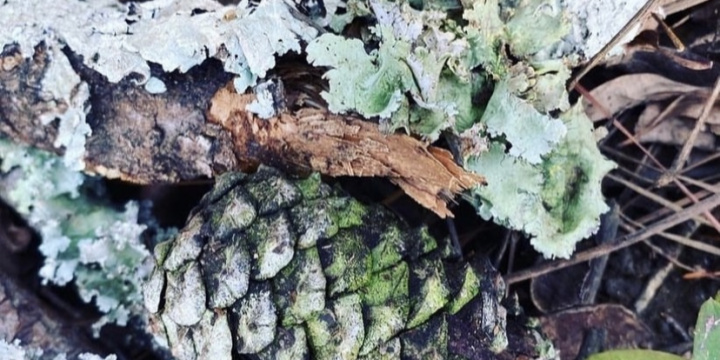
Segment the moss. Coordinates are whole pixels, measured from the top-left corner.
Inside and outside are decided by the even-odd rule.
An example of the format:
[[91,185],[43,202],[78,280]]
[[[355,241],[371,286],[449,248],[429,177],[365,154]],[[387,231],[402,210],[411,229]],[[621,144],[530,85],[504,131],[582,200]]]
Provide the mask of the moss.
[[413,303],[411,315],[407,324],[407,328],[411,329],[425,322],[436,312],[442,308],[449,302],[450,292],[447,284],[447,280],[443,265],[441,261],[437,259],[424,259],[411,266],[410,293],[410,297]]
[[390,267],[398,263],[403,258],[407,244],[405,242],[406,239],[399,227],[393,224],[387,227],[384,232],[380,235],[380,242],[372,249],[373,267],[373,272],[381,271]]
[[261,280],[268,279],[273,277],[292,260],[294,254],[295,238],[291,228],[288,216],[283,212],[267,217],[259,219],[246,231],[247,240],[251,251],[251,256],[254,260],[252,265],[251,278]]
[[450,314],[455,314],[464,306],[474,298],[477,296],[481,288],[481,280],[475,270],[470,266],[464,266],[463,279],[461,289],[453,297],[451,302],[447,305],[447,309]]
[[363,224],[363,218],[367,212],[367,208],[359,202],[351,198],[344,198],[344,201],[340,201],[335,204],[334,211],[330,214],[335,224],[337,224],[338,228],[343,229]]
[[278,307],[282,325],[288,327],[301,324],[312,315],[325,308],[326,284],[326,279],[323,273],[317,248],[298,251],[295,256],[294,261],[281,271],[273,280],[274,300]]
[[369,279],[371,273],[372,263],[370,252],[359,233],[352,230],[345,229],[338,232],[336,236],[331,239],[321,242],[318,247],[324,272],[328,280],[328,292],[329,296],[333,297],[339,294],[360,289]]
[[323,198],[328,196],[331,190],[330,187],[323,183],[322,184],[321,178],[319,173],[314,173],[308,177],[304,179],[298,180],[295,181],[295,184],[299,190],[305,200],[313,200],[319,198]]
[[440,314],[427,321],[423,322],[420,326],[404,333],[400,336],[402,346],[402,358],[408,360],[447,359],[448,355],[448,324],[444,314]]
[[366,355],[402,331],[405,327],[410,308],[408,295],[409,273],[409,269],[406,263],[401,263],[385,271],[373,274],[367,285],[361,290],[367,325],[365,342],[361,350],[361,355]]

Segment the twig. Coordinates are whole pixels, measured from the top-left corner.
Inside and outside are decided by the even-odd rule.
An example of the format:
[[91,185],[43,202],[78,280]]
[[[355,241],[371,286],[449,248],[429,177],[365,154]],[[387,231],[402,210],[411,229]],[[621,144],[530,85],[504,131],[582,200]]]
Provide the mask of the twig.
[[638,231],[634,234],[628,235],[619,241],[601,245],[589,250],[578,253],[572,258],[567,260],[558,260],[543,264],[530,269],[507,275],[504,277],[505,283],[509,285],[558,270],[563,268],[584,262],[615,251],[631,246],[676,225],[693,218],[699,214],[707,212],[720,205],[720,194],[715,194],[679,212],[669,216],[663,220]]
[[687,160],[699,134],[710,114],[720,93],[720,76],[716,81],[712,92],[710,96],[704,104],[703,110],[686,142],[683,146],[680,153],[669,170],[658,181],[656,186],[660,187],[664,186],[675,179],[677,174],[681,171],[683,165]]
[[[647,307],[652,300],[659,289],[667,278],[671,271],[675,269],[673,262],[668,262],[664,267],[660,269],[647,281],[643,290],[634,303],[634,309],[636,313],[641,314]],[[676,258],[679,256],[682,251],[682,246],[680,246],[669,256]]]
[[[668,170],[643,146],[639,142],[624,126],[621,122],[620,122],[601,104],[581,85],[577,84],[574,88],[578,91],[602,111],[603,111],[607,118],[612,120],[613,126],[619,130],[639,148],[656,166],[664,171]],[[675,178],[671,179],[675,185],[687,196],[696,204],[699,200],[689,190],[684,184]],[[709,212],[702,213],[719,233],[720,231],[720,222]]]
[[686,47],[683,43],[675,33],[665,22],[660,15],[652,12],[652,16],[659,24],[662,27],[666,34],[668,36],[678,52],[682,52],[685,51]]
[[[613,174],[608,174],[606,177],[626,187],[644,197],[666,208],[670,209],[674,212],[680,211],[682,208],[681,206],[670,201],[660,196],[640,187],[633,183]],[[695,220],[700,222],[706,225],[712,226],[713,225],[701,216],[698,216]]]

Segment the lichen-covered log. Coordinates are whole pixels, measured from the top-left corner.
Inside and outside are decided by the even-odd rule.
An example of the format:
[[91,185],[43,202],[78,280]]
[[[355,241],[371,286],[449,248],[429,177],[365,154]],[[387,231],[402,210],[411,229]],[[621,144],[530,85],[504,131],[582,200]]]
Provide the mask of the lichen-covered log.
[[[67,152],[77,152],[68,167],[73,168],[78,161],[83,165],[74,169],[138,183],[186,181],[204,177],[210,177],[236,167],[236,161],[229,136],[220,127],[205,122],[205,100],[229,79],[218,65],[199,67],[184,75],[158,74],[169,85],[163,94],[152,94],[135,85],[130,79],[117,83],[112,83],[81,63],[80,58],[66,49],[62,50],[42,44],[36,47],[33,58],[22,58],[19,47],[8,45],[0,53],[0,135],[15,141],[68,156]],[[88,135],[70,140],[74,148],[60,140],[68,133],[76,135],[81,131],[74,128],[62,129],[62,122],[55,119],[67,113],[73,109],[84,118],[73,123],[79,127],[87,127]],[[74,100],[54,97],[55,91],[46,87],[49,80],[56,80],[68,87],[67,92],[77,95],[84,94],[85,99],[75,99],[80,104],[69,104]],[[72,71],[77,84],[72,84],[67,78],[53,79],[53,72]]]
[[193,212],[186,227],[172,240],[159,244],[154,251],[157,265],[145,288],[146,306],[153,314],[152,331],[164,340],[178,359],[464,359],[514,359],[520,355],[538,357],[543,345],[537,332],[519,322],[508,325],[505,310],[499,303],[505,291],[501,279],[484,258],[478,257],[471,263],[448,261],[446,246],[429,235],[426,229],[411,229],[383,207],[364,205],[343,193],[324,184],[315,175],[305,179],[290,179],[272,168],[262,167],[253,175],[225,174]]

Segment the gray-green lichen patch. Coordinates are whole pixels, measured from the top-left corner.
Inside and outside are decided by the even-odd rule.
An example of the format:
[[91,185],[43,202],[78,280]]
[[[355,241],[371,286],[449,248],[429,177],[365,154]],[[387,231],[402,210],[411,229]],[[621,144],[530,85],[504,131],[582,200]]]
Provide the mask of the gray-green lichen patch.
[[261,283],[252,283],[247,295],[233,305],[231,309],[234,320],[231,325],[237,333],[236,346],[237,351],[241,354],[257,353],[272,343],[275,338],[277,323],[276,309],[272,299],[270,285],[266,282]]
[[[140,285],[151,272],[151,257],[142,242],[141,235],[146,229],[145,225],[138,224],[139,206],[133,202],[128,203],[123,211],[111,208],[89,194],[94,191],[79,191],[87,179],[53,154],[28,148],[0,138],[0,198],[15,208],[42,237],[42,244],[38,247],[45,259],[39,274],[43,282],[64,285],[73,281],[82,299],[88,303],[94,303],[104,314],[93,327],[96,331],[105,323],[114,322],[124,326],[132,315],[143,313]],[[92,181],[87,181],[87,189],[98,189]]]
[[269,168],[263,168],[251,176],[251,181],[245,187],[254,199],[260,215],[265,215],[283,209],[288,208],[298,203],[301,198],[301,192],[290,180],[277,176],[276,170]]
[[[564,38],[560,47],[564,53],[580,53],[589,59],[601,50],[637,12],[646,2],[646,0],[590,0],[581,2],[569,1],[564,1],[563,5],[568,13],[572,26],[570,33]],[[628,36],[627,41],[631,40],[634,36]],[[610,53],[618,53],[617,48]]]
[[176,271],[168,273],[167,282],[166,295],[165,293],[167,311],[170,319],[179,325],[188,326],[193,325],[200,321],[203,314],[206,310],[205,288],[202,279],[199,267],[197,263],[190,263]]
[[325,308],[326,280],[320,261],[320,257],[316,248],[297,251],[293,262],[282,270],[275,278],[273,282],[274,298],[279,310],[283,326],[300,325],[312,315]]
[[149,62],[160,64],[165,72],[177,70],[184,72],[211,57],[223,61],[226,71],[247,76],[264,77],[267,71],[275,66],[275,55],[281,55],[289,51],[300,52],[300,40],[309,41],[317,35],[317,30],[292,16],[283,0],[264,1],[253,11],[247,8],[247,1],[237,6],[224,6],[211,0],[156,1],[122,4],[114,0],[54,2],[50,4],[39,0],[9,0],[0,4],[0,22],[8,31],[0,32],[0,48],[13,43],[18,44],[23,57],[33,56],[35,46],[43,42],[52,46],[68,46],[73,52],[82,56],[85,65],[105,76],[112,82],[118,82],[131,73],[138,74],[142,85],[150,78]]
[[85,106],[90,97],[90,91],[87,83],[81,80],[72,67],[69,60],[62,52],[58,45],[49,47],[52,59],[41,83],[46,99],[56,103],[56,107],[50,106],[48,112],[39,114],[42,124],[46,125],[59,118],[58,133],[53,145],[57,148],[64,148],[65,152],[63,158],[64,163],[69,168],[77,171],[85,169],[84,156],[86,137],[92,133],[91,128],[86,122],[86,115],[89,109]]
[[[0,339],[0,354],[4,360],[40,360],[49,359],[52,357],[53,360],[66,360],[69,355],[65,352],[61,352],[54,349],[48,353],[47,349],[40,348],[30,344],[22,344],[21,340],[16,339],[11,342],[8,342],[4,339]],[[102,357],[98,355],[90,353],[81,353],[76,355],[76,359],[81,360],[117,360],[117,356],[113,354]],[[72,352],[77,353],[77,351]]]
[[357,359],[364,336],[364,329],[360,297],[356,295],[346,295],[334,301],[325,309],[307,322],[308,327],[311,337],[311,344],[313,352],[318,360],[333,359]]
[[248,291],[251,261],[246,244],[239,233],[233,233],[220,240],[214,239],[207,244],[200,258],[200,262],[207,294],[209,308],[223,308],[228,307],[243,296]]
[[248,244],[251,250],[251,255],[254,260],[251,274],[252,278],[261,280],[273,277],[290,262],[294,255],[295,237],[292,231],[288,217],[284,212],[280,212],[265,218],[258,219],[247,231]]
[[296,326],[289,329],[278,328],[276,340],[269,346],[259,353],[257,355],[260,360],[285,360],[308,359],[310,355],[307,345],[307,339],[305,331],[303,327]]
[[194,216],[189,221],[185,228],[176,236],[172,246],[162,264],[166,270],[175,271],[188,262],[196,260],[200,253],[204,244],[204,239],[201,235],[201,229],[203,225],[203,219],[199,216]]
[[210,218],[206,221],[212,229],[213,237],[218,238],[223,238],[229,236],[230,232],[242,230],[251,224],[257,215],[255,208],[246,192],[240,187],[231,190],[235,193],[225,197],[218,201],[213,205],[215,209],[211,209]]

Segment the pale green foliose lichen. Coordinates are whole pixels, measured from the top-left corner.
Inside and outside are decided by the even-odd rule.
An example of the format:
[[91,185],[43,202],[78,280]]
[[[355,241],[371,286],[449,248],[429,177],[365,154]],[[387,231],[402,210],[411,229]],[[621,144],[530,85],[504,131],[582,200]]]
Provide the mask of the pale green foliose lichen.
[[46,259],[39,273],[45,283],[50,282],[61,285],[74,281],[83,300],[94,304],[105,314],[95,325],[96,330],[105,323],[112,322],[124,325],[131,315],[142,314],[142,298],[138,286],[150,271],[149,254],[140,240],[140,235],[146,227],[137,223],[139,205],[129,202],[124,211],[118,211],[105,204],[93,199],[79,190],[86,178],[80,173],[67,167],[60,158],[42,151],[25,148],[0,138],[0,185],[0,195],[18,210],[41,235],[42,241],[39,249]]
[[[564,10],[570,6],[561,0],[481,1],[462,1],[461,18],[453,17],[445,5],[431,1],[399,2],[367,0],[363,9],[377,21],[363,40],[349,39],[333,34],[324,34],[307,46],[308,61],[316,66],[326,66],[331,69],[323,76],[329,80],[329,90],[322,93],[331,111],[339,113],[354,111],[368,117],[379,117],[382,128],[388,131],[403,129],[433,142],[444,131],[454,132],[471,144],[462,156],[469,169],[486,176],[489,186],[477,193],[493,193],[490,189],[503,190],[484,197],[477,210],[484,216],[504,225],[527,232],[538,250],[548,256],[569,256],[576,242],[591,234],[603,210],[599,179],[608,171],[605,160],[587,160],[581,156],[560,156],[568,144],[575,143],[588,149],[575,149],[586,154],[598,151],[595,142],[572,140],[567,120],[555,118],[553,112],[567,112],[570,107],[565,87],[578,54],[553,55],[562,38],[570,32],[572,15]],[[569,193],[580,195],[588,208],[574,213],[563,201],[578,204],[578,199]],[[591,175],[592,181],[574,177],[572,168]],[[492,94],[486,105],[475,100],[491,90]],[[573,123],[586,121],[578,117]]]
[[504,136],[512,145],[509,151],[509,155],[525,160],[532,164],[538,164],[542,161],[542,157],[551,151],[565,137],[567,129],[562,121],[536,111],[533,106],[514,94],[509,87],[507,81],[502,81],[496,85],[492,96],[482,117],[481,121],[487,125],[488,131],[492,136]]
[[560,116],[569,132],[559,143],[555,150],[543,157],[539,168],[507,154],[502,146],[493,145],[489,152],[474,158],[467,164],[468,168],[487,174],[488,186],[473,190],[479,201],[477,205],[480,215],[494,220],[511,228],[521,230],[530,235],[533,246],[547,257],[570,257],[578,240],[587,237],[597,230],[600,215],[608,209],[602,197],[600,183],[607,172],[614,168],[615,164],[602,156],[596,146],[592,124],[579,106],[575,106]]
[[[434,11],[416,11],[406,3],[392,3],[379,0],[367,2],[379,23],[370,29],[374,37],[380,41],[379,49],[367,53],[363,42],[357,39],[348,39],[332,34],[326,34],[307,45],[308,61],[317,66],[328,66],[333,68],[324,75],[330,82],[330,90],[321,94],[332,112],[344,113],[350,110],[358,112],[367,117],[378,116],[383,119],[394,118],[388,125],[388,131],[400,128],[419,133],[431,139],[436,139],[441,131],[458,123],[471,124],[470,93],[449,93],[449,89],[468,89],[469,79],[453,72],[454,66],[444,74],[446,63],[455,63],[468,47],[467,41],[457,38],[455,34],[439,29],[445,14]],[[408,101],[408,95],[413,99],[413,106]],[[414,131],[413,127],[420,127],[423,131]],[[462,108],[455,102],[460,98]],[[407,115],[398,117],[397,113]]]

